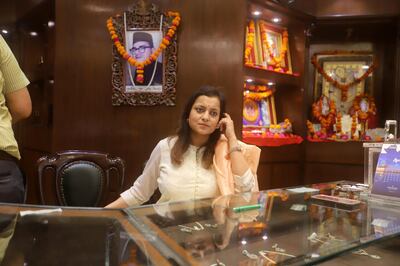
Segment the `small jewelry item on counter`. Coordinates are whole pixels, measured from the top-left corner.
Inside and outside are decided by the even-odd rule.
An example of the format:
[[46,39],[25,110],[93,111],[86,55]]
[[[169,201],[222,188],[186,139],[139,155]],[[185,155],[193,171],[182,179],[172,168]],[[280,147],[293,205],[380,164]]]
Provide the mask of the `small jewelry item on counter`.
[[250,253],[246,250],[244,250],[243,249],[242,254],[253,260],[257,260],[258,258],[258,256],[256,254]]
[[223,264],[219,259],[216,259],[216,263],[209,265],[212,266],[225,266],[224,262]]
[[381,259],[381,257],[377,255],[370,254],[363,249],[359,249],[359,250],[352,252],[354,254],[368,256],[374,259]]
[[314,231],[310,236],[307,237],[307,239],[313,243],[318,243],[316,242],[324,243],[327,241],[322,241]]
[[179,229],[181,230],[180,231],[188,233],[192,233],[192,230],[184,227],[183,227]]
[[204,226],[206,227],[217,228],[218,226],[218,224],[213,224],[205,223]]
[[288,257],[295,258],[296,256],[287,253],[274,251],[264,250],[260,250],[262,251],[259,251],[260,256],[261,256],[269,261],[274,264],[277,264],[277,262],[267,256],[268,254],[275,255],[280,255]]
[[346,240],[340,239],[339,239],[329,233],[327,235],[328,240],[340,241],[344,241]]
[[275,251],[280,252],[284,252],[282,253],[286,252],[286,250],[281,248],[279,248],[277,243],[275,243],[272,247]]
[[194,227],[193,226],[194,230],[199,231],[204,230],[204,228],[202,224],[198,222],[195,223],[198,225],[199,225],[199,227],[195,226]]
[[177,225],[179,226],[181,231],[189,233],[192,233],[192,231],[199,231],[204,230],[204,228],[202,224],[198,222],[195,223],[199,226],[194,225],[196,226],[190,227],[191,226]]
[[265,259],[272,263],[274,265],[278,264],[275,262],[277,261],[275,261],[267,256],[268,253],[265,251],[259,251],[260,256],[261,256]]

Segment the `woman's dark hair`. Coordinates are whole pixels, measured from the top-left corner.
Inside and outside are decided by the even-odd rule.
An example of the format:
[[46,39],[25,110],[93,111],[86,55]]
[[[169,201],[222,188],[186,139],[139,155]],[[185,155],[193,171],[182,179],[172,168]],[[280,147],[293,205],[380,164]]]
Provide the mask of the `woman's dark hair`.
[[[191,141],[190,137],[191,129],[189,125],[188,120],[192,107],[197,98],[201,96],[214,97],[218,98],[220,103],[220,110],[219,121],[225,112],[225,98],[222,92],[221,92],[216,88],[212,86],[202,86],[195,92],[191,96],[186,103],[180,120],[180,125],[177,131],[177,140],[174,145],[171,151],[171,160],[174,164],[179,165],[183,162],[182,156],[187,150],[189,146]],[[212,163],[214,154],[215,146],[220,137],[221,133],[220,130],[215,130],[210,136],[207,142],[204,146],[205,148],[204,153],[202,159],[202,163],[204,167],[208,169]]]

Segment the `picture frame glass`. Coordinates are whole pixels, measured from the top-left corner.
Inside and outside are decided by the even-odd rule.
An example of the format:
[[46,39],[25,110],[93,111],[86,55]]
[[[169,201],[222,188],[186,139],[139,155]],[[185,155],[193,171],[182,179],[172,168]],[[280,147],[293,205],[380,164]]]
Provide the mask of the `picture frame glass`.
[[[162,92],[163,76],[163,52],[158,56],[157,60],[144,67],[143,79],[143,83],[139,83],[135,80],[137,75],[135,66],[133,66],[127,62],[125,63],[124,72],[125,92],[129,93],[136,92],[151,92],[160,93]],[[163,37],[161,31],[153,30],[142,30],[135,29],[131,30],[126,30],[125,45],[129,54],[134,58],[140,62],[145,61],[161,43]]]

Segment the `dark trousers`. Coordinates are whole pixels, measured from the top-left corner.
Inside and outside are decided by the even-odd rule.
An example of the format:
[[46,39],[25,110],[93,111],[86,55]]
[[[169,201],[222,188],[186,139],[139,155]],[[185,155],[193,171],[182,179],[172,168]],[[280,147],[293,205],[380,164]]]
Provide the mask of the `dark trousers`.
[[0,160],[0,202],[15,203],[24,203],[24,180],[23,175],[21,171],[16,162],[9,160]]

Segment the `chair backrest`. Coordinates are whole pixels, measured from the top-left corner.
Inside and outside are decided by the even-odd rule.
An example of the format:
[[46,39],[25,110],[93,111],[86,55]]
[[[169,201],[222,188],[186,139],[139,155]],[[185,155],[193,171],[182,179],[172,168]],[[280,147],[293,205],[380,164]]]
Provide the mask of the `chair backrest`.
[[74,206],[89,207],[101,207],[119,196],[122,188],[125,172],[125,165],[123,159],[116,157],[112,157],[108,154],[94,151],[72,150],[58,152],[55,154],[42,157],[37,161],[41,203],[48,205]]

